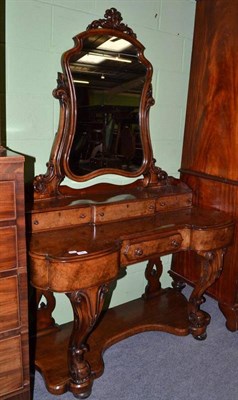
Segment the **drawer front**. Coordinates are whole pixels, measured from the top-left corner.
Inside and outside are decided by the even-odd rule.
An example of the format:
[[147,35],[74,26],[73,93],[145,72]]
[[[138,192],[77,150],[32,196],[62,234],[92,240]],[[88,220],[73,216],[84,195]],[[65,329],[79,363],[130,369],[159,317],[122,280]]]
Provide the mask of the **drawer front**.
[[14,391],[21,388],[23,385],[22,357],[21,346],[21,336],[16,336],[16,337],[0,340],[0,396]]
[[143,216],[144,217],[154,214],[155,210],[155,200],[144,200],[146,201],[134,202],[125,203],[117,204],[119,203],[108,205],[94,206],[94,223],[103,223],[117,221],[139,217]]
[[192,205],[192,193],[185,193],[185,194],[174,196],[162,197],[157,199],[156,202],[156,211],[167,211],[185,208],[193,206]]
[[0,227],[0,272],[4,270],[8,270],[17,267],[17,253],[16,226],[10,226],[6,227]]
[[114,249],[103,252],[100,254],[81,256],[70,256],[67,258],[61,259],[51,259],[47,264],[44,256],[41,256],[30,253],[31,275],[31,282],[34,287],[45,290],[51,290],[57,292],[72,292],[85,288],[94,287],[113,280],[117,278],[119,271],[120,263],[119,254],[119,250],[116,245]]
[[15,182],[13,181],[1,181],[0,184],[0,221],[4,221],[14,219],[16,218],[16,209],[15,188]]
[[19,304],[18,289],[17,276],[10,276],[12,277],[1,278],[0,283],[0,332],[2,332],[19,327],[20,323],[19,318]]
[[122,264],[124,265],[128,262],[130,263],[148,259],[156,255],[158,256],[167,253],[172,253],[180,249],[182,241],[181,235],[177,233],[177,234],[170,235],[158,238],[136,243],[125,243],[122,248],[121,259]]
[[58,228],[64,228],[72,226],[91,222],[91,210],[89,206],[84,208],[73,209],[63,210],[59,210],[40,213],[36,213],[32,214],[32,219],[31,228],[33,232]]

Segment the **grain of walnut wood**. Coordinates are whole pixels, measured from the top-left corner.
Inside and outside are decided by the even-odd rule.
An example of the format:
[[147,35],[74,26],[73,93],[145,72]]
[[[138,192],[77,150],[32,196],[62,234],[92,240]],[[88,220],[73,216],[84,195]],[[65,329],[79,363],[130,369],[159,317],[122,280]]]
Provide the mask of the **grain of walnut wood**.
[[[238,143],[238,99],[237,95],[238,81],[238,72],[236,67],[238,62],[238,27],[237,23],[238,15],[238,1],[214,0],[196,1],[196,10],[193,47],[190,76],[181,167],[181,180],[191,187],[194,193],[193,202],[199,207],[222,210],[233,216],[237,222],[238,213],[238,172],[237,165]],[[224,268],[220,279],[208,288],[207,293],[217,300],[219,306],[226,318],[226,325],[229,330],[234,331],[238,330],[238,288],[237,283],[238,265],[237,261],[238,253],[238,231],[236,227],[233,244],[229,248],[224,259]],[[176,282],[181,281],[194,285],[198,278],[202,267],[200,259],[194,252],[187,252],[173,257],[172,271],[171,273]]]

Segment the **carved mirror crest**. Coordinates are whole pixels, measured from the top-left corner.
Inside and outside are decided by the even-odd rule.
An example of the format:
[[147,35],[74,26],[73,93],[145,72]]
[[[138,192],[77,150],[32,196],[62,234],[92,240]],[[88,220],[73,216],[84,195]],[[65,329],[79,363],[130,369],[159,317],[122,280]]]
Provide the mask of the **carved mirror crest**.
[[159,184],[166,178],[166,173],[159,168],[155,168],[149,132],[149,109],[153,103],[151,82],[152,74],[152,67],[149,61],[144,57],[144,47],[137,39],[133,30],[123,23],[121,15],[114,7],[105,12],[105,18],[93,21],[88,27],[86,31],[74,37],[75,46],[63,54],[61,62],[63,72],[58,74],[58,85],[53,94],[60,102],[60,117],[58,130],[52,148],[46,174],[37,176],[34,182],[35,193],[40,197],[50,197],[60,195],[60,184],[65,176],[76,182],[82,182],[104,174],[116,174],[131,178],[143,176],[142,182],[143,186]]

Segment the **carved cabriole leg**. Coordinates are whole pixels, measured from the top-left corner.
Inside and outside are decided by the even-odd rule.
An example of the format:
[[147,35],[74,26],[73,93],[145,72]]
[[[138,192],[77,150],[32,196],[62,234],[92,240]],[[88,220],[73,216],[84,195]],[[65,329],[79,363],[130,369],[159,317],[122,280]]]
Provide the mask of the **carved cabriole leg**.
[[145,293],[143,294],[143,298],[150,298],[157,295],[160,292],[161,288],[160,278],[163,270],[162,260],[158,257],[159,258],[152,259],[148,261],[145,272],[145,276],[148,282],[146,287],[145,289]]
[[206,328],[210,321],[210,315],[200,309],[200,306],[204,301],[203,295],[207,289],[207,288],[211,286],[220,275],[222,270],[223,261],[224,249],[218,249],[220,250],[208,251],[209,252],[201,251],[196,253],[204,258],[202,265],[200,280],[196,284],[193,290],[189,299],[188,307],[188,311],[190,324],[190,330],[192,334],[196,339],[200,340],[204,340],[206,337]]
[[74,325],[69,344],[68,353],[68,361],[70,377],[71,377],[69,390],[73,393],[76,398],[85,398],[89,396],[91,392],[93,381],[93,377],[91,372],[91,368],[88,362],[84,360],[84,355],[87,350],[86,342],[88,335],[93,328],[101,312],[104,302],[105,296],[108,291],[108,285],[105,284],[101,286],[77,291],[67,294],[71,302],[74,313]]

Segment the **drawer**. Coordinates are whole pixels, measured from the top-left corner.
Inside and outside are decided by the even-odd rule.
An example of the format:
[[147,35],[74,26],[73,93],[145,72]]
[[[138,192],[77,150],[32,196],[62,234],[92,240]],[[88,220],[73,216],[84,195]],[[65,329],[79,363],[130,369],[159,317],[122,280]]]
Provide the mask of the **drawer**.
[[117,221],[139,217],[143,216],[144,217],[149,216],[154,214],[155,210],[155,200],[145,200],[145,201],[122,203],[118,203],[107,205],[94,206],[94,223],[103,223]]
[[31,229],[34,232],[45,230],[60,228],[65,228],[91,222],[91,207],[83,207],[78,209],[58,210],[40,213],[36,213],[32,214]]
[[128,242],[123,244],[121,255],[121,259],[122,265],[126,265],[128,262],[130,263],[148,259],[154,256],[159,256],[168,253],[172,253],[178,250],[181,246],[182,240],[182,236],[178,233],[174,234],[156,238],[152,237],[151,240],[146,240],[142,242],[132,243]]
[[183,194],[177,195],[158,198],[156,201],[156,211],[167,211],[186,208],[192,206],[192,193],[185,193]]
[[16,209],[15,188],[15,182],[13,181],[1,181],[0,184],[0,221],[4,221],[14,219],[16,218]]
[[0,332],[2,332],[13,329],[19,327],[20,323],[19,318],[19,306],[18,285],[17,276],[10,276],[12,277],[1,278],[0,281]]
[[12,392],[23,387],[23,380],[22,361],[21,340],[20,336],[0,340],[0,397],[4,395]]
[[17,253],[16,226],[10,226],[6,227],[0,227],[0,272],[4,270],[8,270],[17,267]]

